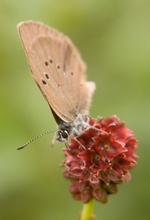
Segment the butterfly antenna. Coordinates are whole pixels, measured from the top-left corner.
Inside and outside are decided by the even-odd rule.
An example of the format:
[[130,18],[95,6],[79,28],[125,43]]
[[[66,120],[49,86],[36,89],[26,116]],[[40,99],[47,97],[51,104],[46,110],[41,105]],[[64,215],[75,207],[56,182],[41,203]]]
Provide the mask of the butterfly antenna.
[[39,135],[33,138],[23,145],[17,148],[17,150],[20,150],[24,148],[32,142],[39,138],[41,138],[43,136],[53,132],[54,132],[58,131],[56,130],[52,131],[47,131],[43,133],[42,133]]

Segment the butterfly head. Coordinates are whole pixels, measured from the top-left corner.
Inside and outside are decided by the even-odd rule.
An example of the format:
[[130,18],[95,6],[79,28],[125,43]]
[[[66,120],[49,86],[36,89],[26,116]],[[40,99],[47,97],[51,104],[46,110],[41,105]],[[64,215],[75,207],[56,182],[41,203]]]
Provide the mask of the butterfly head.
[[57,133],[57,137],[58,136],[56,140],[61,142],[65,142],[67,141],[69,136],[76,137],[80,135],[81,135],[81,133],[89,127],[89,117],[86,115],[82,114],[78,114],[74,121],[69,123],[65,122],[58,117],[57,115],[57,118],[55,113],[55,118],[56,118],[58,122],[58,120],[59,118],[59,123],[58,123],[59,129]]

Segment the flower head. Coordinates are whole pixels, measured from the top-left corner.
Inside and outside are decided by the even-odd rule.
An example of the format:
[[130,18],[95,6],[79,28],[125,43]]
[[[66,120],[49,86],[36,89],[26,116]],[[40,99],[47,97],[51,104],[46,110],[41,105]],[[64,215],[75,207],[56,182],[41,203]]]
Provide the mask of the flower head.
[[132,131],[125,127],[125,124],[120,122],[119,118],[118,119],[115,115],[105,119],[100,118],[96,121],[92,119],[89,120],[90,127],[86,130],[79,136],[76,138],[71,138],[70,143],[68,147],[64,149],[66,160],[61,164],[66,168],[63,175],[71,181],[70,191],[74,198],[74,199],[83,201],[85,203],[89,202],[93,198],[94,198],[102,203],[106,203],[108,194],[112,194],[117,192],[117,184],[129,181],[130,177],[130,169],[134,167],[138,158],[134,151],[137,149],[136,140],[133,136],[134,135]]

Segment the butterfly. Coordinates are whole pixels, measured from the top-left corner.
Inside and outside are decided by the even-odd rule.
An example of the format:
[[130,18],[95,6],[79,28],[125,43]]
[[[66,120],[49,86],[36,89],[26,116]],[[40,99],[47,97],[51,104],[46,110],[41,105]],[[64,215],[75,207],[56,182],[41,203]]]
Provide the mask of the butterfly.
[[57,30],[39,22],[31,21],[26,21],[18,24],[17,28],[30,68],[32,76],[41,91],[47,102],[50,108],[56,122],[58,126],[57,136],[57,140],[63,142],[67,141],[69,136],[73,136],[75,137],[81,134],[83,130],[87,129],[89,125],[89,119],[88,112],[91,101],[92,96],[95,89],[95,82],[87,82],[85,74],[86,68],[85,64],[82,59],[78,51],[70,39],[62,33]]

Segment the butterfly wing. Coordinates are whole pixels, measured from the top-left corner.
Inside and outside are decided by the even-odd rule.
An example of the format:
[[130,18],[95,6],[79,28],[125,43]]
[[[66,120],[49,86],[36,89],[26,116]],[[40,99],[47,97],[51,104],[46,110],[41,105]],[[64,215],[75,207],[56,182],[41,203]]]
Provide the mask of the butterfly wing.
[[33,77],[47,101],[49,105],[53,110],[62,120],[66,122],[70,122],[74,120],[78,114],[87,114],[93,92],[95,88],[95,84],[92,82],[86,82],[85,77],[85,65],[82,60],[79,53],[68,37],[65,36],[61,33],[54,29],[40,23],[31,21],[27,22],[19,23],[18,28],[21,40],[24,47]]

